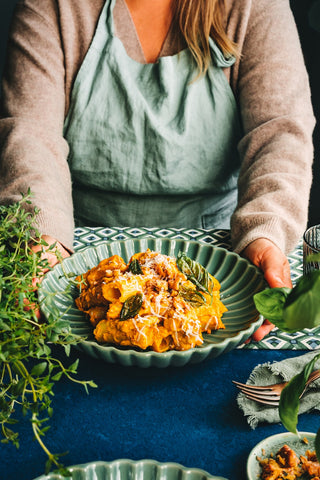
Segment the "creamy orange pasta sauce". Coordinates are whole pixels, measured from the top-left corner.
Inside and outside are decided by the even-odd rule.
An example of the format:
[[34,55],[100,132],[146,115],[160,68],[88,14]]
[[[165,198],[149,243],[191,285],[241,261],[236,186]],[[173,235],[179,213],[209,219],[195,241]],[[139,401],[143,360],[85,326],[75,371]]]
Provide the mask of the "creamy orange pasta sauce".
[[80,293],[76,301],[77,307],[88,315],[94,328],[94,335],[98,342],[137,347],[144,350],[149,348],[157,352],[163,352],[169,350],[187,350],[203,343],[202,333],[224,328],[221,318],[226,309],[220,299],[220,283],[206,271],[207,284],[205,289],[189,280],[185,274],[179,269],[175,258],[149,250],[133,255],[127,265],[118,254],[103,260],[96,266],[81,276]]

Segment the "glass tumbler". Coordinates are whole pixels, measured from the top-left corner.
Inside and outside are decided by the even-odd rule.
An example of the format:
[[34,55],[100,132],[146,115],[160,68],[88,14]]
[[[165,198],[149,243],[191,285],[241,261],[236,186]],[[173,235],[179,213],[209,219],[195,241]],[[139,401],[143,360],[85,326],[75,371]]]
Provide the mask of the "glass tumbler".
[[307,256],[314,254],[320,254],[320,224],[311,227],[306,230],[303,236],[303,273],[306,274],[314,270],[320,270],[320,260],[314,261],[307,261]]

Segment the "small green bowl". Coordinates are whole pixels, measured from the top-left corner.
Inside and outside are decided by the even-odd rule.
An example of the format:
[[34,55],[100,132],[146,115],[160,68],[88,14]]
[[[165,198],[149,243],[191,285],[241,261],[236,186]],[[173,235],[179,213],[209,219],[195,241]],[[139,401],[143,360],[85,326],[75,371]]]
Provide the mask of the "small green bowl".
[[[298,456],[305,454],[306,450],[315,450],[315,440],[316,434],[308,432],[299,432],[299,436],[289,432],[277,434],[266,438],[257,444],[250,453],[247,462],[247,480],[257,480],[260,478],[261,470],[257,457],[262,458],[266,458],[270,457],[270,454],[274,454],[285,444],[294,450]],[[303,476],[299,478],[303,480]],[[305,442],[306,439],[308,443]]]

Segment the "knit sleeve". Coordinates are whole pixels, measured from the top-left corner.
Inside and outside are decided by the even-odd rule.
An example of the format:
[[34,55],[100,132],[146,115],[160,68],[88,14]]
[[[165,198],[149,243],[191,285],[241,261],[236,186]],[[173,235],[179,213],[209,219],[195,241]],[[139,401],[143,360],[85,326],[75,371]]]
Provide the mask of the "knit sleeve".
[[309,194],[312,178],[312,165],[313,155],[312,134],[314,126],[314,118],[312,110],[308,78],[293,16],[287,0],[251,0],[251,9],[246,19],[246,32],[243,42],[238,76],[237,93],[243,129],[243,136],[239,144],[241,164],[238,205],[231,222],[231,233],[234,250],[240,252],[252,241],[260,237],[268,238],[287,253],[294,248],[302,234],[307,222]]
[[55,238],[68,248],[72,249],[74,226],[70,175],[67,162],[68,146],[63,137],[63,126],[65,110],[65,77],[64,58],[59,27],[59,13],[57,9],[57,3],[51,0],[24,0],[17,4],[8,42],[7,62],[3,79],[1,106],[0,131],[0,203],[5,204],[18,200],[30,188],[33,195],[33,204],[40,209],[37,227],[40,233],[49,235]]

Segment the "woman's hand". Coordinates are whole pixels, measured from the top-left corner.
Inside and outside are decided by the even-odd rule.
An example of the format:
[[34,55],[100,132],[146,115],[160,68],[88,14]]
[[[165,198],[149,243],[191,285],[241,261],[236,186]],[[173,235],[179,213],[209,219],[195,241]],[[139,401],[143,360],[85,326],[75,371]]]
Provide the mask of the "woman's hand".
[[[48,265],[51,268],[63,258],[70,256],[70,254],[64,247],[51,237],[44,234],[41,238],[47,243],[47,246],[38,244],[31,247],[34,252],[42,251],[40,259],[47,259]],[[45,268],[41,271],[39,276],[32,279],[32,285],[33,289],[37,289],[44,275],[50,268]],[[26,310],[33,309],[36,316],[39,320],[41,318],[41,314],[39,308],[37,304],[31,304],[26,301],[24,307]],[[50,248],[53,244],[55,247]]]
[[[264,238],[261,238],[254,241],[247,246],[241,254],[262,270],[265,278],[271,288],[278,287],[287,287],[292,288],[289,263],[285,255],[274,243],[269,240]],[[252,335],[251,339],[255,341],[259,341],[263,339],[265,335],[269,333],[273,328],[275,326],[266,319],[260,328]]]
[[[44,234],[41,238],[46,242],[48,246],[40,245],[36,245],[32,248],[35,252],[38,251],[43,250],[41,255],[41,259],[46,259],[50,268],[51,268],[59,262],[61,258],[67,258],[70,254],[59,242],[50,236]],[[35,289],[40,282],[42,278],[34,278],[33,281],[33,285]],[[49,269],[44,269],[42,273],[44,274]]]

